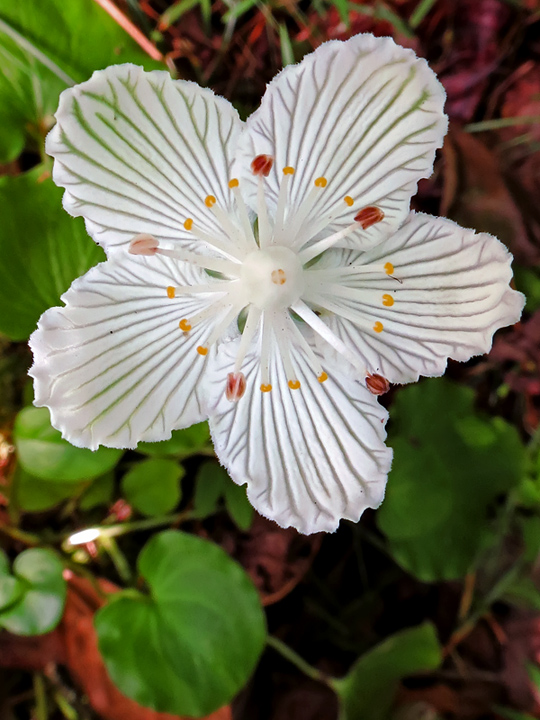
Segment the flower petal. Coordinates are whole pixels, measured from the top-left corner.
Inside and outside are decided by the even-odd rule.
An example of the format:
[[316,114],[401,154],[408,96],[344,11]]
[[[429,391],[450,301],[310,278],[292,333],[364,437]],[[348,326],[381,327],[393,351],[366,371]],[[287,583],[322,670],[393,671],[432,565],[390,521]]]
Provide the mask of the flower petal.
[[[328,185],[320,190],[313,209],[304,223],[302,232],[308,239],[327,226],[332,233],[348,226],[360,209],[375,206],[384,212],[384,220],[356,233],[356,241],[384,237],[405,219],[418,180],[431,175],[435,151],[440,146],[447,128],[447,120],[443,112],[445,96],[444,90],[425,61],[416,57],[413,51],[396,45],[390,38],[377,38],[367,34],[356,36],[345,42],[333,41],[325,43],[298,65],[285,68],[269,85],[260,108],[248,119],[238,145],[238,158],[234,167],[236,175],[243,178],[243,186],[252,206],[256,208],[257,182],[249,170],[254,156],[265,154],[276,159],[266,183],[270,211],[275,212],[283,168],[290,166],[296,170],[289,187],[289,222],[320,176],[326,178]],[[350,207],[343,199],[348,196],[355,201]],[[328,218],[333,214],[337,215],[329,227]]]
[[162,257],[135,257],[119,251],[108,261],[97,266],[75,282],[62,298],[67,307],[49,309],[45,312],[30,340],[35,362],[29,374],[35,379],[35,405],[50,407],[52,422],[73,445],[95,449],[100,444],[111,447],[134,448],[139,440],[156,441],[170,437],[172,429],[189,426],[206,418],[201,398],[201,387],[212,350],[206,358],[195,352],[222,313],[198,324],[187,334],[178,327],[180,319],[192,317],[214,301],[223,299],[221,293],[169,296],[166,288],[208,282],[208,275],[197,268]]
[[301,386],[295,390],[290,389],[281,359],[275,347],[270,352],[270,374],[272,391],[263,393],[260,389],[260,349],[258,345],[245,360],[243,368],[246,378],[246,393],[236,404],[227,400],[224,393],[226,378],[234,362],[238,343],[232,342],[221,346],[211,372],[209,391],[216,399],[210,413],[210,426],[217,455],[237,484],[247,483],[248,498],[257,510],[283,527],[293,526],[301,532],[308,534],[320,531],[335,531],[342,517],[356,522],[366,508],[378,506],[382,501],[392,453],[384,444],[387,412],[363,386],[337,373],[323,383],[319,383],[302,348],[292,346],[291,355]]
[[56,115],[57,123],[47,138],[46,151],[55,158],[53,177],[56,183],[65,188],[64,207],[72,215],[85,217],[88,231],[97,242],[107,248],[127,244],[135,234],[148,233],[161,240],[193,242],[193,236],[183,226],[185,219],[192,218],[202,231],[221,237],[223,233],[210,208],[205,205],[206,196],[213,195],[220,207],[230,213],[234,207],[233,196],[228,186],[232,153],[242,124],[235,109],[225,100],[191,82],[173,81],[166,71],[144,72],[141,67],[125,64],[95,72],[90,80],[63,92]]
[[[321,308],[323,318],[334,332],[362,358],[368,372],[380,374],[391,382],[402,383],[418,380],[419,375],[436,376],[443,374],[449,357],[460,362],[490,350],[494,333],[497,329],[515,323],[520,317],[524,302],[524,296],[510,288],[512,256],[494,236],[465,229],[447,219],[411,213],[406,223],[392,236],[364,254],[346,250],[328,252],[308,276],[307,300]],[[393,277],[385,273],[351,273],[351,266],[385,265],[388,261],[394,266]]]

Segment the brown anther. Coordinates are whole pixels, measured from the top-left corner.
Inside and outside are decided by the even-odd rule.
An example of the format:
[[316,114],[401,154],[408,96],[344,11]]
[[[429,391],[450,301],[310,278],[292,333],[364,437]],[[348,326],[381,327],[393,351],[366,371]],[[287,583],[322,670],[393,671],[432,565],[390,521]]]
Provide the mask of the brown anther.
[[255,157],[251,164],[251,168],[254,175],[259,176],[263,176],[267,177],[272,169],[274,161],[272,157],[268,155],[262,154]]
[[229,401],[236,402],[244,395],[246,388],[246,380],[244,374],[240,372],[232,372],[227,374],[226,388],[225,392],[226,396]]
[[286,280],[286,275],[283,269],[278,269],[271,272],[271,282],[277,285],[281,285],[285,284]]
[[130,254],[149,256],[155,255],[159,247],[159,243],[157,239],[150,235],[146,234],[139,234],[131,240],[128,250]]
[[358,212],[354,219],[356,222],[360,223],[364,230],[377,223],[382,221],[385,217],[384,212],[379,208],[374,206],[370,206],[364,208]]
[[390,385],[389,381],[380,375],[376,374],[372,374],[368,373],[366,380],[366,385],[368,389],[372,394],[377,395],[381,395],[386,393],[390,389]]

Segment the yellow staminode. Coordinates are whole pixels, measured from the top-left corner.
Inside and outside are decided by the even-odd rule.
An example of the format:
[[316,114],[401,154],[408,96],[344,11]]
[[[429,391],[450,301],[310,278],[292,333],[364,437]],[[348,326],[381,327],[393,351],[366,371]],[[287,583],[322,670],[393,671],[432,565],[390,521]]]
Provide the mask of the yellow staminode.
[[212,195],[208,195],[205,199],[205,205],[210,208],[216,203],[216,198]]
[[293,167],[289,166],[287,166],[283,168],[283,174],[286,175],[293,175],[295,171]]
[[293,390],[301,388],[300,387],[300,381],[296,380],[289,380],[288,383],[289,388]]
[[184,228],[189,231],[190,230],[192,229],[193,223],[193,219],[191,218],[187,218],[184,222]]
[[392,263],[388,262],[384,264],[384,269],[387,275],[392,275],[394,271],[394,267]]
[[382,304],[387,307],[389,307],[393,306],[394,302],[394,298],[389,294],[384,293],[382,297]]
[[261,392],[270,392],[272,389],[272,385],[270,384],[261,384],[260,388]]
[[228,184],[231,189],[239,186],[239,182],[238,179],[234,178],[230,180]]
[[383,330],[383,325],[380,321],[376,321],[373,327],[373,330],[378,333],[382,332]]
[[189,332],[190,331],[192,327],[190,323],[189,323],[187,319],[181,319],[179,323],[179,326],[181,330],[185,332]]
[[203,346],[199,346],[197,347],[197,351],[200,355],[204,356],[207,355],[208,351],[208,348]]
[[314,183],[316,187],[324,188],[327,185],[327,181],[325,177],[319,177],[315,179]]
[[328,378],[328,377],[327,373],[323,371],[317,378],[320,383],[321,383],[325,382]]
[[345,203],[350,207],[354,204],[354,202],[353,198],[349,196],[345,196],[344,199]]

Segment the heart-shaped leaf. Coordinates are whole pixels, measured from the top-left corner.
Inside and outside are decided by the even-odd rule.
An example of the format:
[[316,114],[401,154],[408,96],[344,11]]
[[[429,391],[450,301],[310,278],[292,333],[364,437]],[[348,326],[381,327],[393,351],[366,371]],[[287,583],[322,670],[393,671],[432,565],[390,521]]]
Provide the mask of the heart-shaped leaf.
[[48,632],[56,626],[62,615],[66,594],[66,583],[62,575],[63,567],[60,561],[49,549],[34,548],[25,551],[16,558],[13,567],[13,574],[20,584],[21,592],[19,599],[4,610],[0,612],[0,626],[15,634],[22,635],[36,635]]
[[484,417],[474,410],[474,391],[443,379],[431,379],[400,390],[392,409],[392,424],[388,442],[394,449],[394,461],[384,502],[377,514],[378,525],[388,538],[393,556],[403,567],[423,581],[432,582],[463,577],[483,546],[491,540],[490,520],[498,497],[519,484],[524,472],[524,448],[516,429],[501,419]]
[[173,460],[162,458],[155,458],[136,463],[122,479],[122,491],[127,501],[141,513],[148,516],[165,514],[173,510],[177,505],[181,498],[180,485],[180,479],[184,473],[183,468]]
[[191,535],[175,531],[166,531],[152,537],[141,553],[138,562],[139,571],[149,587],[149,596],[128,592],[120,593],[97,614],[95,622],[101,651],[110,676],[123,693],[143,705],[161,712],[198,717],[206,715],[228,702],[246,683],[259,657],[265,643],[265,620],[256,590],[244,570],[216,545]]

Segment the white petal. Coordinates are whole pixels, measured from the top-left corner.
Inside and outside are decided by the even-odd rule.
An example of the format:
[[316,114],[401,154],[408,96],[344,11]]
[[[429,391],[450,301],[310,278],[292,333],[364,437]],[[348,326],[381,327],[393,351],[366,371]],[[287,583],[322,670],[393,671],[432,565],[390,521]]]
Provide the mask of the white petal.
[[[252,207],[256,208],[256,182],[249,170],[251,161],[260,153],[275,157],[274,167],[266,181],[270,209],[275,212],[282,169],[288,165],[296,169],[289,188],[292,214],[312,189],[315,178],[326,177],[328,185],[321,193],[302,231],[311,237],[327,224],[325,219],[335,211],[339,214],[329,227],[332,233],[349,225],[358,211],[365,207],[378,206],[385,214],[384,220],[365,231],[358,232],[355,239],[376,239],[387,235],[405,219],[418,180],[431,175],[435,149],[441,146],[448,122],[443,112],[444,90],[425,61],[416,57],[413,51],[396,45],[390,38],[378,38],[366,34],[356,36],[345,42],[333,41],[325,43],[296,66],[288,66],[269,85],[260,108],[248,120],[239,141],[235,173],[241,177]],[[351,208],[343,201],[348,195],[355,201]]]
[[73,444],[94,449],[100,444],[112,447],[135,447],[139,440],[156,441],[168,438],[174,428],[189,426],[206,418],[201,399],[201,387],[211,351],[205,359],[195,351],[212,329],[215,317],[195,325],[187,335],[180,330],[179,321],[201,311],[212,301],[222,298],[222,294],[182,295],[169,299],[167,288],[208,282],[208,275],[196,268],[162,257],[135,257],[119,251],[112,259],[99,265],[77,280],[62,298],[67,307],[49,309],[45,312],[30,340],[35,362],[29,374],[35,378],[36,405],[50,407],[52,423]]
[[[311,275],[306,298],[326,309],[323,317],[335,333],[360,355],[369,372],[381,374],[391,382],[402,383],[418,380],[419,375],[436,376],[443,374],[449,357],[462,362],[490,350],[494,333],[497,329],[515,323],[520,317],[524,302],[524,296],[510,288],[512,256],[497,239],[489,235],[462,228],[450,220],[412,213],[402,228],[375,248],[363,254],[345,250],[329,252],[321,261],[329,270]],[[349,274],[346,266],[384,264],[388,262],[394,265],[394,278],[384,274]],[[382,323],[383,330],[377,333],[374,329],[376,322]],[[394,305],[385,306],[389,295]],[[332,264],[344,269],[330,269]]]
[[225,100],[191,82],[173,81],[168,73],[162,71],[144,72],[141,67],[125,64],[95,72],[90,80],[63,92],[56,115],[57,123],[47,138],[46,151],[55,158],[53,177],[56,183],[65,188],[64,206],[71,215],[85,217],[88,231],[97,242],[107,248],[125,244],[138,233],[147,233],[166,241],[193,241],[193,237],[182,225],[189,217],[204,231],[220,238],[223,234],[212,212],[205,204],[205,198],[212,194],[220,207],[229,212],[234,207],[233,196],[228,186],[232,153],[242,124],[235,109]]
[[224,397],[225,380],[236,355],[237,341],[220,346],[208,389],[218,399],[214,410],[210,409],[210,426],[217,455],[237,484],[247,483],[248,499],[259,512],[284,527],[292,526],[306,534],[322,531],[335,531],[342,517],[356,522],[366,508],[378,506],[382,501],[392,453],[384,444],[386,412],[364,386],[336,373],[323,383],[319,383],[304,353],[297,347],[291,347],[291,355],[302,387],[296,390],[289,389],[284,369],[276,348],[272,347],[270,359],[271,392],[260,391],[260,347],[248,356],[242,369],[246,376],[246,394],[235,404]]

